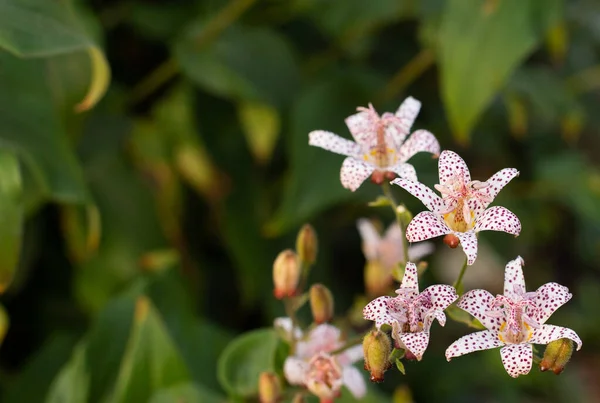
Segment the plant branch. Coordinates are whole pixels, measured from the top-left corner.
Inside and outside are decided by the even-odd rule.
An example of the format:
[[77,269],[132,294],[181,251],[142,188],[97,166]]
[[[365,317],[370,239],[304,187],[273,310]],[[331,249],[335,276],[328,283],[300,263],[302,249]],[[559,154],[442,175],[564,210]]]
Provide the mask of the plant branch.
[[393,209],[396,220],[401,230],[402,236],[402,242],[404,261],[404,265],[409,261],[408,250],[408,242],[406,236],[405,229],[402,221],[398,213],[399,206],[395,200],[391,191],[391,187],[387,181],[384,181],[381,186],[384,194],[389,201]]

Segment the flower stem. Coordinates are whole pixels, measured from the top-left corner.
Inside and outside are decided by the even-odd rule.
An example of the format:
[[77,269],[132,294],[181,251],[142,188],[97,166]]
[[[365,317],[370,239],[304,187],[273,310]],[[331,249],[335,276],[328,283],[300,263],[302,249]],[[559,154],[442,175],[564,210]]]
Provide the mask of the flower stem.
[[406,236],[405,229],[402,221],[398,213],[398,209],[399,205],[396,202],[392,194],[390,184],[386,181],[384,181],[381,186],[384,194],[389,201],[393,209],[396,220],[401,230],[402,236],[402,242],[404,261],[404,265],[409,261],[408,252],[408,242]]
[[286,316],[290,318],[292,322],[292,331],[290,332],[291,348],[292,353],[295,352],[296,341],[295,334],[295,330],[298,326],[298,322],[296,317],[295,308],[295,302],[294,298],[284,298],[283,300]]
[[460,294],[462,294],[461,289],[462,291],[462,282],[467,266],[468,258],[465,258],[465,259],[458,277],[453,286],[457,291]]

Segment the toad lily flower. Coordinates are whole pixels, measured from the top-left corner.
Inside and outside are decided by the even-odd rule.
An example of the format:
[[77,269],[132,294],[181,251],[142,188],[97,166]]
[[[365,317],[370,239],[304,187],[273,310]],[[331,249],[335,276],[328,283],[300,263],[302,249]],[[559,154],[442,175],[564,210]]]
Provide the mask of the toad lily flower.
[[454,288],[448,285],[432,285],[419,294],[419,290],[416,265],[410,262],[406,264],[404,276],[396,297],[382,296],[370,302],[363,310],[364,319],[375,321],[376,326],[379,330],[384,323],[392,326],[392,338],[394,339],[396,348],[403,348],[407,350],[420,360],[428,345],[430,328],[434,318],[444,327],[446,318],[443,311],[458,298],[457,294]]
[[509,375],[513,377],[529,373],[532,365],[532,344],[547,344],[558,339],[567,338],[577,343],[577,351],[581,348],[582,343],[578,335],[571,329],[544,324],[554,311],[572,298],[567,288],[556,283],[546,283],[533,292],[526,292],[522,266],[524,262],[520,256],[507,264],[505,272],[504,294],[494,297],[486,290],[472,290],[464,294],[457,305],[478,319],[488,329],[464,336],[453,343],[446,351],[446,360],[475,351],[501,347],[500,353],[503,364]]
[[443,235],[452,234],[458,238],[468,260],[469,266],[473,264],[477,256],[477,232],[485,230],[503,231],[518,236],[521,230],[521,224],[516,215],[504,207],[496,206],[487,208],[502,188],[513,178],[520,173],[514,168],[507,168],[500,171],[495,174],[485,182],[471,180],[469,169],[462,158],[452,151],[445,150],[441,154],[438,162],[439,168],[439,183],[435,187],[443,196],[438,196],[429,188],[421,183],[402,178],[395,179],[392,183],[402,187],[414,196],[420,199],[430,211],[422,212],[415,216],[408,226],[406,232],[407,239],[411,242],[420,241]]
[[408,251],[408,259],[405,258],[402,244],[404,234],[396,222],[392,223],[388,228],[382,237],[379,232],[371,220],[362,218],[357,221],[357,226],[362,239],[362,245],[363,253],[367,261],[367,265],[365,269],[365,284],[369,295],[381,295],[387,293],[393,282],[393,271],[399,264],[408,260],[417,261],[423,257],[432,253],[434,248],[432,243],[428,242],[424,242],[410,247]]
[[354,192],[372,173],[374,182],[381,184],[384,178],[393,179],[395,174],[416,181],[417,177],[414,167],[406,162],[414,155],[419,152],[428,152],[438,155],[440,151],[439,143],[433,134],[425,130],[417,130],[406,140],[410,133],[410,129],[421,107],[421,103],[410,96],[400,106],[395,114],[385,113],[380,117],[371,104],[368,108],[359,107],[357,113],[348,117],[346,123],[355,141],[353,142],[328,131],[318,130],[309,133],[309,145],[317,146],[329,151],[347,156],[342,165],[340,176],[342,185]]
[[[353,395],[358,399],[366,395],[366,384],[359,370],[351,365],[363,358],[363,350],[361,345],[351,347],[338,354],[332,355],[331,352],[343,346],[344,342],[340,340],[341,334],[340,330],[334,326],[327,324],[321,324],[312,329],[309,333],[296,344],[295,355],[286,358],[284,365],[284,374],[289,383],[295,385],[303,385],[314,394],[319,397],[322,403],[330,402],[339,395],[342,385],[346,386]],[[284,325],[283,321],[290,318],[278,319],[280,326],[291,329],[291,321]]]

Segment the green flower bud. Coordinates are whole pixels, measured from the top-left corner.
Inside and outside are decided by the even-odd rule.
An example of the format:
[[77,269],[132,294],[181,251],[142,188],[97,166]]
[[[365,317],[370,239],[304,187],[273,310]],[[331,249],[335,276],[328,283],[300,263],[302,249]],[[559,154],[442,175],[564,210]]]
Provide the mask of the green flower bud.
[[275,403],[280,400],[281,394],[281,385],[278,377],[274,373],[268,372],[262,372],[259,377],[259,383],[258,387],[259,393],[259,399],[260,403]]
[[277,257],[274,263],[273,268],[274,294],[277,299],[281,299],[294,296],[296,294],[301,273],[297,255],[290,248],[281,252]]
[[333,297],[329,289],[321,284],[315,284],[310,289],[309,296],[310,294],[310,304],[311,310],[315,323],[319,324],[327,322],[333,318],[334,310],[334,302]]
[[367,295],[373,297],[383,295],[388,293],[393,283],[393,278],[389,269],[384,268],[380,261],[367,261],[364,271],[364,280]]
[[318,249],[318,242],[315,230],[310,224],[305,224],[300,230],[297,237],[296,244],[296,250],[301,261],[307,265],[311,265],[315,263]]
[[573,342],[568,339],[564,338],[552,342],[547,345],[543,358],[540,364],[540,370],[543,371],[552,370],[557,375],[561,373],[570,359],[574,349]]
[[373,382],[382,382],[384,379],[384,372],[391,367],[390,360],[389,360],[392,349],[391,342],[387,334],[379,331],[372,331],[363,338],[363,348],[365,363],[364,368],[369,371],[371,375],[370,380]]

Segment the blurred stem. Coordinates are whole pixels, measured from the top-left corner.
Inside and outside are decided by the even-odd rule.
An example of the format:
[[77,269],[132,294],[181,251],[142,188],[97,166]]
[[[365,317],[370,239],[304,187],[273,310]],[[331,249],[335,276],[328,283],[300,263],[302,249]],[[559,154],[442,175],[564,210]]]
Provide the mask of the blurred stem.
[[466,271],[468,259],[466,256],[462,267],[458,277],[453,286],[457,291],[460,294],[459,288],[462,288],[462,282],[464,275]]
[[295,312],[295,302],[294,298],[284,298],[283,300],[286,316],[290,318],[292,322],[292,329],[290,333],[291,347],[291,352],[294,353],[295,351],[296,341],[295,334],[295,330],[298,326],[298,323]]
[[398,71],[381,91],[375,96],[375,102],[385,102],[395,97],[419,77],[434,63],[435,59],[434,52],[430,49],[423,49]]
[[[219,34],[237,20],[257,0],[232,0],[211,19],[207,23],[200,33],[194,40],[195,45],[194,50],[199,50],[217,38]],[[132,91],[129,100],[129,106],[134,105],[153,93],[159,88],[179,73],[179,66],[175,59],[171,58],[167,60],[140,82]]]
[[396,202],[391,191],[391,187],[387,181],[384,181],[381,186],[384,194],[389,201],[393,209],[396,220],[401,230],[402,236],[402,241],[404,261],[404,265],[409,261],[408,252],[408,242],[406,236],[405,229],[402,221],[398,213],[398,209],[399,205]]

